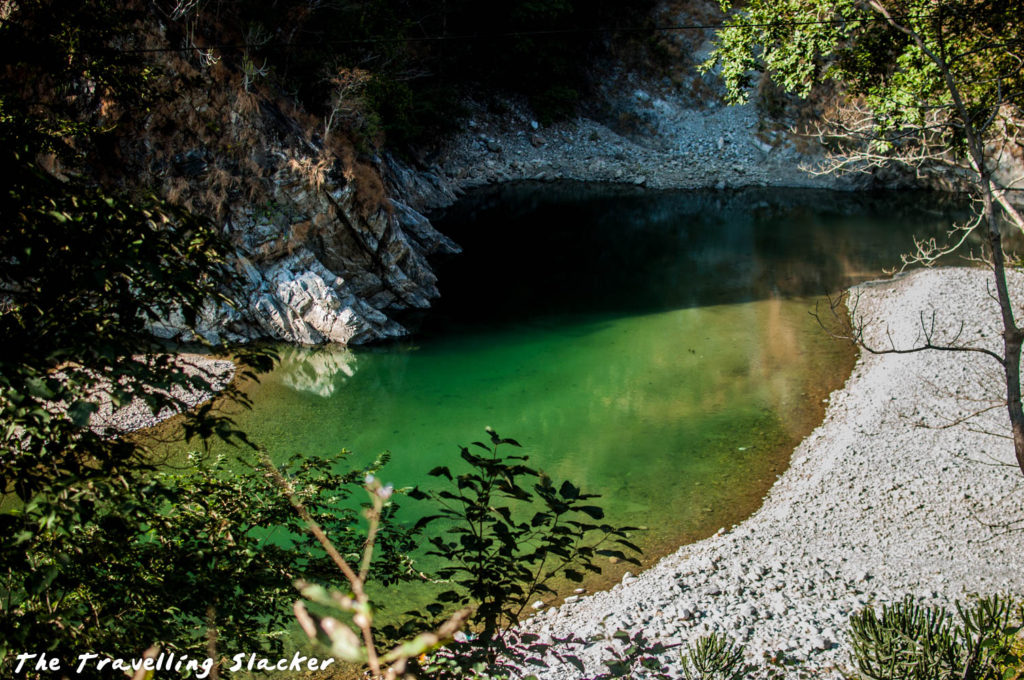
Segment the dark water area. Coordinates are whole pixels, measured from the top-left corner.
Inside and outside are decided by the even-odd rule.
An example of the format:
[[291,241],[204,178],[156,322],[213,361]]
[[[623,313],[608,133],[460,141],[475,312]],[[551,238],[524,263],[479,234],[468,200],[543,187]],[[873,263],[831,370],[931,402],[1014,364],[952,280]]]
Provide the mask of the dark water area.
[[968,216],[961,198],[922,192],[847,192],[789,189],[749,189],[733,191],[652,191],[639,188],[586,184],[524,184],[503,185],[474,192],[451,208],[433,216],[438,227],[464,247],[464,254],[448,260],[438,268],[442,298],[426,316],[420,332],[437,335],[452,332],[452,325],[470,327],[565,314],[634,314],[687,308],[829,294],[899,266],[901,255],[913,250],[913,237],[941,237],[952,222]]
[[[842,385],[853,366],[854,349],[829,337],[809,314],[823,295],[880,275],[913,246],[913,237],[941,236],[964,210],[948,198],[912,193],[860,194],[772,189],[720,192],[656,192],[603,186],[548,184],[504,186],[476,192],[434,218],[438,227],[462,245],[465,253],[436,264],[442,297],[428,314],[407,318],[414,333],[406,340],[355,350],[282,348],[279,368],[244,387],[255,407],[233,414],[238,424],[278,461],[295,454],[330,455],[345,447],[353,452],[352,463],[365,463],[386,449],[393,457],[381,476],[397,486],[437,484],[426,472],[441,464],[460,471],[459,446],[483,437],[486,425],[520,441],[531,462],[557,480],[569,479],[588,492],[599,493],[609,522],[644,527],[630,538],[644,547],[644,563],[741,520],[755,510],[798,444],[822,419],[828,393]],[[629,566],[602,564],[604,574],[587,585],[602,588]],[[405,498],[401,517],[410,523],[431,509]],[[412,603],[424,594],[405,592],[400,597]]]

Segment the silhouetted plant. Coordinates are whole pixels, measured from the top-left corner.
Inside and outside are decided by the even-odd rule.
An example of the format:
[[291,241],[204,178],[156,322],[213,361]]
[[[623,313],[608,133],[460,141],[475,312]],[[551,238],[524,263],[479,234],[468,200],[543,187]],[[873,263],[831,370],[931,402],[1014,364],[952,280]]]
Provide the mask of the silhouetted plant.
[[[427,609],[435,617],[452,604],[476,606],[471,625],[476,634],[451,651],[460,668],[501,675],[508,663],[545,665],[544,656],[558,650],[513,627],[536,598],[555,595],[551,580],[560,577],[580,583],[585,572],[600,573],[598,558],[610,558],[640,564],[626,552],[640,553],[640,549],[627,539],[632,527],[616,527],[603,522],[604,510],[591,502],[599,495],[585,493],[568,481],[556,485],[548,476],[526,464],[527,456],[500,456],[500,446],[521,447],[516,440],[502,438],[488,427],[490,443],[472,442],[482,455],[461,446],[461,456],[471,470],[455,476],[446,465],[432,469],[430,475],[448,480],[450,489],[410,492],[411,497],[433,500],[441,509],[417,523],[420,529],[440,520],[446,523],[443,532],[430,538],[430,554],[443,558],[447,564],[436,573],[458,587],[441,593]],[[558,656],[571,663],[576,659]]]
[[638,676],[655,680],[673,680],[668,667],[661,657],[670,649],[679,645],[666,645],[662,642],[649,640],[643,631],[633,633],[623,630],[618,630],[612,636],[612,643],[604,648],[611,657],[603,661],[607,671],[594,677],[592,680],[610,680],[614,678],[632,678]]
[[1019,675],[1020,659],[1015,649],[1016,637],[1022,627],[1022,610],[1007,599],[997,596],[982,598],[967,606],[956,603],[957,619],[940,608],[918,605],[909,596],[899,603],[883,606],[879,613],[871,606],[851,617],[850,635],[853,661],[859,677],[874,680],[933,680],[939,678],[956,678],[966,680],[994,680]]

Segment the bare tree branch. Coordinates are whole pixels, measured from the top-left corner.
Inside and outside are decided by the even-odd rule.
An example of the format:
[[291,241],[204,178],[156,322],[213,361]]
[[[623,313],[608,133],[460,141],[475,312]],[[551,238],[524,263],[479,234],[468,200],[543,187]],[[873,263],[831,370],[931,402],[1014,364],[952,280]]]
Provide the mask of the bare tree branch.
[[[849,301],[851,296],[847,290],[836,296],[827,296],[831,321],[827,323],[821,312],[820,303],[816,303],[812,316],[831,337],[852,342],[866,351],[874,355],[895,354],[908,354],[931,350],[942,351],[978,353],[995,359],[1001,366],[1005,366],[1005,358],[990,349],[958,343],[964,327],[962,322],[953,337],[947,342],[936,342],[936,313],[934,309],[927,320],[924,311],[920,311],[920,324],[923,343],[910,347],[898,348],[888,326],[885,332],[889,347],[880,347],[869,343],[865,338],[865,331],[872,325],[871,321],[858,316],[857,311],[860,296],[853,296],[852,307]],[[849,310],[849,318],[845,317],[840,311],[845,305]]]

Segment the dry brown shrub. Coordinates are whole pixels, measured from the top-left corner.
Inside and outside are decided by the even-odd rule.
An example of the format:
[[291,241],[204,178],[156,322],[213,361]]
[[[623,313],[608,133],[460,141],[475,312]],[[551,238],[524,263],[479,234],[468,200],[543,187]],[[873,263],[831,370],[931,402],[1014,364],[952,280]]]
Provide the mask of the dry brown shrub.
[[356,155],[355,148],[350,137],[346,134],[335,134],[330,136],[327,141],[326,148],[340,164],[343,169],[343,173],[347,180],[351,181],[352,177],[352,169],[356,162]]
[[198,76],[199,72],[194,65],[178,53],[169,53],[168,62],[174,73],[185,78],[194,78]]
[[244,156],[240,161],[240,169],[243,175],[254,178],[258,178],[262,175],[263,171],[260,165],[256,161],[251,154]]
[[379,211],[385,204],[385,190],[384,185],[377,171],[372,167],[364,163],[356,163],[353,169],[354,198],[360,214],[365,218]]
[[719,100],[719,95],[698,75],[694,75],[690,83],[690,97],[695,101],[707,102]]
[[212,186],[224,191],[227,191],[237,186],[239,182],[238,178],[233,175],[230,171],[222,167],[214,166],[209,172],[207,176],[207,182]]
[[305,134],[305,141],[308,141],[309,133],[319,127],[319,122],[317,118],[304,110],[299,103],[290,99],[285,99],[279,102],[282,113],[286,116],[292,119]]
[[262,181],[254,180],[250,180],[245,182],[244,186],[246,199],[251,203],[261,202],[267,199],[268,195],[266,184]]
[[309,221],[304,221],[292,225],[290,229],[290,235],[286,247],[289,254],[293,253],[296,248],[308,240],[310,235],[314,230],[314,225]]
[[288,160],[288,168],[308,186],[315,191],[319,191],[325,183],[333,160],[324,153],[316,157],[303,157],[297,158],[293,157]]
[[240,88],[235,91],[235,110],[243,116],[247,116],[256,112],[259,110],[258,97],[253,93]]
[[188,184],[183,178],[177,177],[169,179],[165,193],[166,200],[171,203],[177,205],[181,205],[185,195],[189,188]]
[[225,192],[214,186],[208,186],[197,198],[199,205],[203,208],[205,213],[213,216],[219,219],[224,216],[228,207],[228,196]]
[[[387,207],[385,184],[372,164],[361,160],[354,140],[363,112],[362,92],[367,73],[356,70],[335,73],[328,110],[334,118],[313,116],[292,98],[282,94],[271,79],[254,84],[247,93],[237,60],[226,54],[217,63],[203,63],[193,51],[153,51],[151,63],[162,77],[154,79],[155,95],[148,110],[124,106],[124,112],[100,97],[100,107],[88,113],[117,120],[124,169],[119,180],[134,187],[159,186],[169,202],[221,219],[238,203],[264,203],[277,191],[270,175],[280,169],[278,161],[265,166],[259,154],[285,152],[287,171],[316,193],[329,186],[331,170],[339,168],[353,191],[353,209],[365,218]],[[211,167],[201,178],[173,176],[173,156],[198,148],[206,153]],[[180,38],[171,30],[165,32],[144,21],[140,24],[136,41],[124,47],[140,47],[158,50],[176,46],[168,40]],[[199,46],[230,41],[232,28],[208,23],[190,38]],[[277,107],[289,121],[282,129],[268,124],[261,109],[261,101]],[[49,82],[25,78],[23,87],[52,97],[59,89]],[[298,242],[327,227],[298,223],[292,228],[291,239]],[[319,216],[328,223],[336,219],[330,206]],[[318,153],[312,148],[319,135],[323,140],[323,149]],[[0,64],[0,71],[10,71],[13,66]]]

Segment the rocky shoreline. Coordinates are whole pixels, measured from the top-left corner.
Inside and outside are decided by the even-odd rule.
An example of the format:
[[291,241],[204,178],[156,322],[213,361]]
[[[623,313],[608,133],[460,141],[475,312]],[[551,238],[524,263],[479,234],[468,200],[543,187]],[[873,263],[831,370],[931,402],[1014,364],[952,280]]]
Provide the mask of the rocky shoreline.
[[[90,417],[90,427],[96,432],[120,435],[151,427],[182,412],[182,410],[165,409],[159,413],[153,413],[142,398],[136,398],[128,405],[114,409],[108,390],[101,386],[94,391],[93,398],[99,409]],[[179,386],[173,387],[169,395],[181,403],[184,409],[192,409],[204,403],[229,385],[235,374],[235,364],[230,360],[214,358],[194,353],[182,353],[175,356],[175,365],[189,377],[200,376],[209,383],[212,391],[189,389]]]
[[661,189],[717,189],[759,186],[806,188],[855,189],[863,187],[869,177],[815,174],[814,170],[822,156],[817,144],[796,137],[782,126],[765,118],[754,104],[726,106],[712,102],[697,108],[673,92],[651,93],[638,87],[615,101],[616,110],[645,122],[641,130],[628,131],[613,122],[583,117],[541,128],[524,105],[506,104],[507,113],[497,116],[480,109],[468,122],[467,132],[449,140],[432,163],[432,172],[439,178],[431,183],[447,188],[431,200],[417,202],[428,207],[443,203],[461,191],[488,184],[526,180],[568,180],[626,184]]
[[[845,631],[849,614],[869,604],[896,601],[909,594],[919,601],[947,606],[973,593],[1024,592],[1024,574],[1019,567],[1024,550],[1024,531],[1012,530],[1023,518],[1017,499],[1024,479],[1015,464],[1003,408],[995,408],[962,422],[957,421],[999,402],[1002,385],[994,360],[978,354],[938,352],[874,355],[864,352],[844,388],[832,394],[825,421],[794,452],[791,467],[780,477],[758,512],[737,526],[680,549],[637,577],[628,575],[613,589],[544,610],[525,625],[545,638],[569,635],[602,640],[580,653],[590,673],[601,672],[615,630],[644,631],[650,639],[677,646],[715,630],[743,644],[760,678],[780,669],[771,665],[785,659],[798,663],[781,671],[788,676],[841,677],[849,658]],[[855,286],[855,321],[867,324],[866,339],[878,347],[892,340],[902,349],[920,341],[920,312],[937,311],[937,326],[954,334],[964,321],[963,339],[994,349],[999,339],[999,312],[986,287],[990,274],[982,269],[951,268],[918,271],[894,279]],[[573,666],[556,666],[537,675],[557,679],[581,677]],[[1013,273],[1010,287],[1019,300],[1024,293],[1024,276]],[[676,650],[666,659],[678,671]]]

